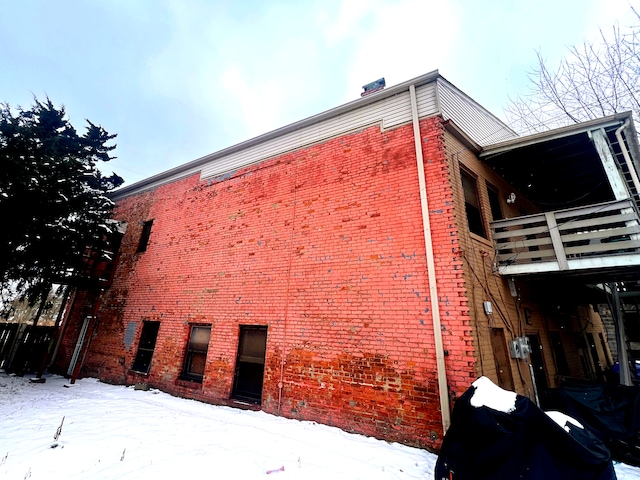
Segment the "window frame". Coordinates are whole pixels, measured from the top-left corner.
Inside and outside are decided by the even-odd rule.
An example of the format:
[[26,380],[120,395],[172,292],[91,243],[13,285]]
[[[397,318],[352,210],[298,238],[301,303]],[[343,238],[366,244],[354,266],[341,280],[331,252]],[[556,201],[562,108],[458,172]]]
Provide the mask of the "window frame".
[[[469,232],[482,238],[488,239],[486,222],[484,216],[479,186],[478,177],[467,169],[461,167],[460,171],[462,191],[465,207],[465,213]],[[476,206],[468,202],[467,193],[468,189],[465,188],[465,177],[467,177],[472,183],[468,186],[473,188],[475,196]],[[470,215],[470,209],[473,214],[475,215]],[[477,221],[480,223],[476,225]]]
[[[188,338],[186,344],[185,353],[180,376],[180,379],[195,382],[202,383],[206,367],[206,361],[208,352],[208,348],[211,338],[211,334],[212,324],[194,324],[190,324]],[[198,343],[194,342],[195,332],[198,330],[208,330],[208,338],[205,346],[203,348],[204,343]],[[198,357],[203,355],[202,364],[202,373],[194,372],[192,370],[194,358]]]

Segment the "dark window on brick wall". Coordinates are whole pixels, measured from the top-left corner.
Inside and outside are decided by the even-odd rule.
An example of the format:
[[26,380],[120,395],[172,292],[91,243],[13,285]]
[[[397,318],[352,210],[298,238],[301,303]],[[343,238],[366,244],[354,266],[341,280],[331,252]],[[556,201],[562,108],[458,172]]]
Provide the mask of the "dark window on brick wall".
[[461,170],[462,185],[463,187],[465,203],[465,207],[469,230],[475,234],[486,238],[486,234],[478,195],[477,182],[476,178],[465,171]]
[[149,242],[153,220],[148,220],[143,223],[143,227],[138,246],[137,253],[146,252],[147,248]]
[[149,372],[151,362],[155,347],[160,324],[160,322],[152,321],[144,321],[143,324],[135,360],[131,369],[145,374]]
[[492,220],[495,221],[500,220],[504,218],[500,201],[500,197],[498,188],[492,185],[487,184],[487,191],[489,203],[492,215]]
[[181,378],[189,380],[201,382],[204,374],[208,347],[211,329],[211,325],[191,325],[189,338]]

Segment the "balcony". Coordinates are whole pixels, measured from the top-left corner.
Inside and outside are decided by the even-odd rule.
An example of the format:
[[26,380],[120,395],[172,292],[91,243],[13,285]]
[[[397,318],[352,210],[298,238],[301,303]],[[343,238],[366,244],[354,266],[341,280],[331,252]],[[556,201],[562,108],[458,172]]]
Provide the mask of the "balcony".
[[539,274],[556,272],[605,275],[609,271],[617,274],[626,270],[638,272],[640,265],[640,218],[632,199],[605,202],[588,206],[547,212],[492,222],[491,227],[496,253],[496,263],[500,274],[509,276]]

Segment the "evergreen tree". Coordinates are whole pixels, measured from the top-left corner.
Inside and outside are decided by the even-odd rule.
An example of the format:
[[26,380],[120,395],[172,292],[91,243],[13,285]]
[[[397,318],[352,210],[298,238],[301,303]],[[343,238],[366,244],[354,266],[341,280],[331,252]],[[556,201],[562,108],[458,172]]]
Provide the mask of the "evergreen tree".
[[116,136],[87,120],[88,125],[83,135],[78,135],[66,116],[64,107],[56,108],[48,98],[45,102],[36,101],[30,109],[13,109],[7,104],[0,105],[0,217],[2,224],[0,231],[0,288],[11,287],[25,293],[32,303],[48,293],[53,283],[81,285],[89,280],[83,258],[88,248],[100,249],[112,228],[108,221],[113,205],[105,193],[123,183],[119,175],[103,176],[97,168],[97,161],[109,161],[115,146],[106,144]]

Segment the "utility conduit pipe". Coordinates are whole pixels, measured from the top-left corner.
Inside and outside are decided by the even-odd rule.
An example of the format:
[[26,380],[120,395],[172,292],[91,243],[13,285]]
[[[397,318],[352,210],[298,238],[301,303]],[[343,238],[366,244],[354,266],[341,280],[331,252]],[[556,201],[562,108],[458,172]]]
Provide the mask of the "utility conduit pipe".
[[615,131],[615,135],[618,141],[624,158],[627,164],[634,185],[639,195],[640,193],[640,180],[637,174],[636,170],[635,165],[632,161],[621,134],[622,131],[629,126],[630,122],[627,118],[624,123]]
[[[630,125],[630,120],[627,118],[623,124],[615,131],[615,135],[619,143],[621,151],[626,163],[635,188],[637,193],[640,195],[640,181],[636,172],[635,165],[632,161],[621,134],[623,130]],[[629,192],[632,201],[634,205],[634,212],[635,210],[637,213],[635,200],[631,194],[631,192]],[[635,235],[631,235],[631,239],[635,240],[639,239],[636,233]],[[637,225],[636,221],[629,223],[632,225]]]
[[435,342],[438,384],[443,430],[445,434],[450,425],[450,410],[448,388],[446,373],[439,306],[439,299],[436,281],[435,266],[426,186],[422,149],[422,144],[419,124],[415,85],[409,85],[412,116],[420,195],[427,267],[430,295],[430,301]]

